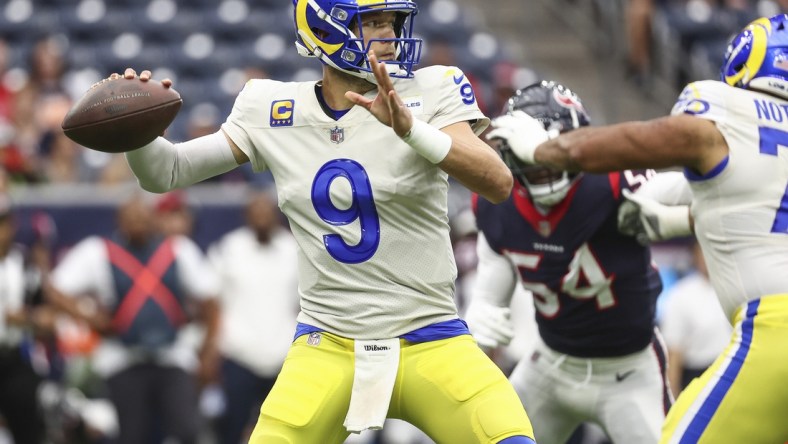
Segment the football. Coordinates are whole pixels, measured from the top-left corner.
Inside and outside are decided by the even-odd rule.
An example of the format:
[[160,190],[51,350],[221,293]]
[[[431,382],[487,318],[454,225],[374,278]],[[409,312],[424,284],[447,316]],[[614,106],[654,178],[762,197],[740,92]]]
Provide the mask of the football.
[[90,89],[73,105],[62,122],[62,129],[69,138],[81,145],[95,150],[112,153],[126,152],[146,145],[162,134],[175,118],[182,105],[182,100],[178,92],[154,80],[142,81],[136,78],[132,79],[122,78],[102,81]]

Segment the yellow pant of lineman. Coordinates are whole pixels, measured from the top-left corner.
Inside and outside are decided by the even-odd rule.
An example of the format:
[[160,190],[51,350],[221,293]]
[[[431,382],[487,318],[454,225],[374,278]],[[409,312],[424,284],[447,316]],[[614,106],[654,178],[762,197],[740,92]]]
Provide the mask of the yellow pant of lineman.
[[683,391],[667,416],[660,444],[718,444],[723,443],[780,444],[788,442],[788,294],[762,297],[749,303],[735,314],[733,338],[728,347],[706,371]]
[[[438,443],[494,443],[508,437],[520,435],[533,437],[532,428],[520,401],[510,383],[494,363],[480,350],[470,335],[423,343],[411,343],[401,339],[401,353],[398,373],[387,417],[402,419],[418,427]],[[263,405],[257,424],[249,441],[254,444],[320,444],[341,443],[349,436],[343,424],[348,409],[354,374],[354,341],[323,332],[318,346],[306,344],[308,335],[300,336],[292,345],[276,383]]]

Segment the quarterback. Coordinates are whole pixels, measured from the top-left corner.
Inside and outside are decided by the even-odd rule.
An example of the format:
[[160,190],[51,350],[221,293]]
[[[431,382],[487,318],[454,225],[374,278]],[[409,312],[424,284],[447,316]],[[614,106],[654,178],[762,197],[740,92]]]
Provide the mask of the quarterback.
[[[534,443],[532,427],[515,392],[504,376],[476,345],[453,302],[456,269],[450,244],[447,211],[448,175],[493,203],[507,199],[512,186],[512,175],[493,150],[477,136],[490,122],[479,110],[472,87],[461,69],[439,65],[414,71],[423,42],[412,36],[417,7],[413,0],[293,0],[298,53],[323,62],[323,78],[316,82],[249,81],[236,100],[234,108],[218,133],[175,145],[163,138],[126,155],[141,186],[154,193],[189,185],[249,161],[257,171],[270,170],[275,180],[280,205],[299,245],[299,286],[301,309],[294,341],[274,388],[263,404],[251,443],[341,443],[351,433],[382,427],[386,417],[408,420],[439,443]],[[143,71],[139,78],[150,79],[151,72]],[[129,69],[123,75],[133,78],[137,73]]]
[[679,97],[671,116],[644,122],[630,122],[606,127],[584,128],[551,139],[538,122],[524,114],[494,123],[498,137],[505,138],[521,160],[564,170],[601,172],[629,168],[682,166],[692,192],[691,214],[712,282],[720,302],[735,329],[728,347],[704,374],[689,385],[671,408],[662,431],[661,443],[780,443],[788,441],[788,424],[785,420],[788,404],[788,298],[788,125],[788,14],[753,21],[729,43],[720,80],[690,83]]

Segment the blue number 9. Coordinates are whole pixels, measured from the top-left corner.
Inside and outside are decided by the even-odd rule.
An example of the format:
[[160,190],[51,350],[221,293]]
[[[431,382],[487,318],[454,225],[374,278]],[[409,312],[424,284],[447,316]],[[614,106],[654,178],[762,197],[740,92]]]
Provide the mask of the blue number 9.
[[[337,261],[351,264],[363,262],[370,259],[375,253],[378,247],[380,239],[380,222],[372,194],[372,190],[367,173],[361,165],[354,161],[347,159],[335,159],[323,165],[317,173],[313,181],[311,194],[314,208],[321,219],[332,225],[339,226],[350,224],[356,220],[360,221],[361,236],[357,245],[348,245],[339,234],[329,234],[323,235],[324,244],[329,254]],[[339,177],[344,177],[350,183],[352,195],[352,202],[349,208],[345,209],[337,208],[332,201],[330,195],[331,184]]]
[[476,102],[475,95],[472,87],[470,83],[464,83],[460,89],[460,94],[462,98],[463,103],[467,105],[471,105]]

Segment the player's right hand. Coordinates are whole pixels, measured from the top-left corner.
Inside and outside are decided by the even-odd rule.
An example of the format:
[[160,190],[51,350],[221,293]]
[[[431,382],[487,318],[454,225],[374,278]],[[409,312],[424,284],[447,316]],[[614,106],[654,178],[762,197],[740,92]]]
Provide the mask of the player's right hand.
[[511,312],[510,307],[502,307],[494,305],[480,298],[475,298],[469,306],[465,315],[465,319],[472,334],[480,346],[484,349],[492,349],[502,345],[508,345],[514,336],[515,332],[510,318]]
[[523,162],[530,164],[534,163],[534,154],[536,147],[550,139],[554,136],[546,130],[541,122],[522,111],[517,110],[513,112],[496,118],[492,120],[491,124],[494,129],[486,136],[487,140],[500,139],[504,140],[509,146],[517,157]]

